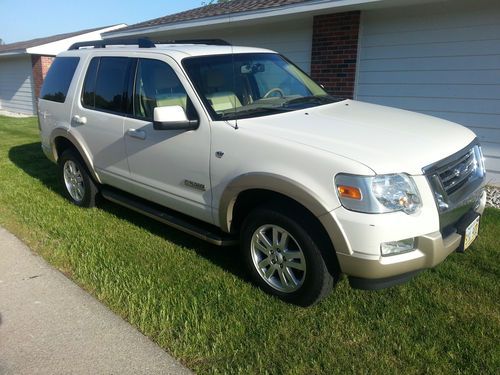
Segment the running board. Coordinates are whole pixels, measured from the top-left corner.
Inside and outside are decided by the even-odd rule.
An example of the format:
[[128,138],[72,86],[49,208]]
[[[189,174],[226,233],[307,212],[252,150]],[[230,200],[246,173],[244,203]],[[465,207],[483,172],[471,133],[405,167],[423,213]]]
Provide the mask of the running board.
[[214,226],[189,217],[164,207],[155,204],[131,195],[127,193],[118,191],[114,189],[103,187],[100,194],[106,199],[149,217],[176,229],[208,242],[215,245],[222,246],[233,246],[238,243],[237,239],[219,230]]

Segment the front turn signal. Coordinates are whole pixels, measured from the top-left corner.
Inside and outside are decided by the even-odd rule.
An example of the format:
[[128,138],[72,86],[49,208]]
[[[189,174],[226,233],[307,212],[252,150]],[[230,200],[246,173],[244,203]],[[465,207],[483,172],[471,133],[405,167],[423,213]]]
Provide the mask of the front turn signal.
[[337,188],[340,196],[344,198],[348,198],[357,200],[361,200],[362,198],[361,192],[359,188],[351,186],[339,185]]

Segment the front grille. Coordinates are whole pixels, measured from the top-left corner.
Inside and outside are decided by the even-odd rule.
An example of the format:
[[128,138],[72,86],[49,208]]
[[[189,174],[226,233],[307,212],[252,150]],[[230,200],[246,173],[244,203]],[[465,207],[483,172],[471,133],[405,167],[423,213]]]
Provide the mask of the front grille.
[[476,159],[474,149],[470,149],[466,154],[459,157],[458,159],[451,162],[445,166],[438,169],[436,172],[442,184],[442,186],[447,195],[451,195],[465,185],[473,175],[479,166],[479,162]]
[[476,207],[482,196],[482,190],[485,180],[485,172],[481,149],[476,139],[470,145],[458,152],[444,159],[425,168],[423,171],[426,176],[433,191],[440,218],[440,226],[443,236],[454,230],[455,223],[459,221],[462,216]]

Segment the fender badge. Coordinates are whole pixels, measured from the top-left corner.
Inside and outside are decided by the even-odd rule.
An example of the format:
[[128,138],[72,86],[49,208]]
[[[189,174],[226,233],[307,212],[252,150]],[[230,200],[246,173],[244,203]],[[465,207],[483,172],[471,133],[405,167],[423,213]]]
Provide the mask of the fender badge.
[[199,183],[189,180],[185,179],[184,181],[184,185],[185,185],[192,188],[197,190],[206,191],[206,188],[204,184]]

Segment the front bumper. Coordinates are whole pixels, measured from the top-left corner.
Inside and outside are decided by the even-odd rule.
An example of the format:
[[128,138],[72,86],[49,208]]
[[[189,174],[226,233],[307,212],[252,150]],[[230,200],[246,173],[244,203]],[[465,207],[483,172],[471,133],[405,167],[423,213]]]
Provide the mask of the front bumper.
[[357,254],[345,255],[347,254],[337,254],[342,271],[349,276],[371,279],[387,278],[393,276],[427,268],[431,268],[442,262],[446,257],[460,246],[461,240],[461,235],[454,233],[443,239],[440,232],[436,232],[422,236],[417,237],[417,249],[408,253],[397,255],[384,257],[380,256],[377,260],[370,257]]
[[[406,281],[421,270],[434,267],[440,263],[450,254],[459,248],[463,237],[455,231],[443,237],[441,231],[437,231],[424,235],[416,236],[416,250],[406,253],[390,256],[385,256],[361,253],[352,249],[345,248],[340,250],[336,247],[337,256],[341,271],[350,277],[352,286],[366,289],[377,289],[401,283]],[[484,191],[473,210],[482,215],[486,202],[486,193]],[[341,234],[341,230],[335,229],[336,235]],[[348,234],[344,242],[347,246],[349,236]],[[323,223],[327,225],[328,221],[324,216]],[[358,233],[358,237],[363,237],[365,233]],[[368,237],[370,236],[367,229]]]

